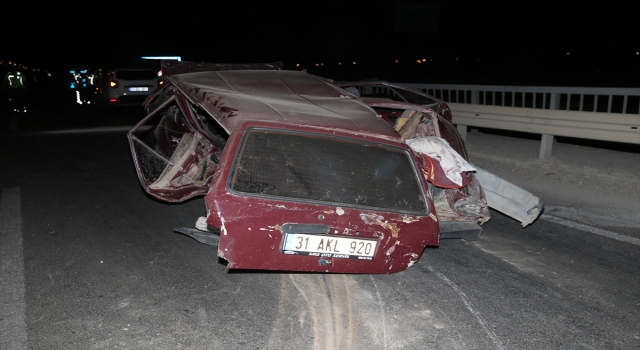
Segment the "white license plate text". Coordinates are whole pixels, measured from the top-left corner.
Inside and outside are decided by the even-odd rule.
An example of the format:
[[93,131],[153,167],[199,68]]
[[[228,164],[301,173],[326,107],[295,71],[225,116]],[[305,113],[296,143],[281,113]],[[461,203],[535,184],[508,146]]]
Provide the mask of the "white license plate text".
[[371,240],[332,236],[307,234],[285,233],[285,241],[283,245],[283,253],[335,258],[342,258],[371,260],[375,254],[377,244],[377,240]]

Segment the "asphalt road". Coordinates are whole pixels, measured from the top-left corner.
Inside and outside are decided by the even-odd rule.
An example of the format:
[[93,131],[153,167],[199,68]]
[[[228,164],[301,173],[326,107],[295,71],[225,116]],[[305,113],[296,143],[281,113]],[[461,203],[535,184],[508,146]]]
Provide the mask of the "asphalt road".
[[[105,113],[85,108],[28,117],[19,121],[18,130],[9,132],[7,118],[0,129],[0,339],[0,349],[480,349],[640,349],[640,250],[636,227],[597,227],[590,223],[571,221],[574,225],[542,219],[523,230],[517,222],[494,211],[479,241],[443,240],[439,248],[428,248],[414,267],[394,275],[336,275],[251,271],[230,271],[217,259],[215,248],[171,232],[174,227],[191,227],[205,211],[202,198],[175,205],[160,203],[145,195],[135,175],[125,135],[117,126],[132,124],[142,116],[136,109]],[[78,131],[50,132],[57,130],[106,126],[117,128]]]

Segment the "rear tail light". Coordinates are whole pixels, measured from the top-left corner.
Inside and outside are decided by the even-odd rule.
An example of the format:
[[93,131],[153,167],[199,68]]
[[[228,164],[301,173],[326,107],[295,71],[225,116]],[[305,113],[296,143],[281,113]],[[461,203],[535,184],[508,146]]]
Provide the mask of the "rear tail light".
[[110,81],[109,85],[110,85],[111,88],[117,88],[119,86],[118,81]]
[[113,98],[109,99],[110,104],[111,103],[114,103],[118,101],[116,100],[118,99]]

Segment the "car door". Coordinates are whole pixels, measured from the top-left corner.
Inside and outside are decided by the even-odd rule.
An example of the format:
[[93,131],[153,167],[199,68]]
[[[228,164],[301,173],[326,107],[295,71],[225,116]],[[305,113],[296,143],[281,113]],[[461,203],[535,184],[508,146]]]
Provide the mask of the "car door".
[[[217,158],[225,143],[206,129],[206,121],[188,101],[174,87],[168,86],[153,95],[145,104],[150,112],[128,134],[129,143],[138,177],[145,191],[155,198],[169,202],[181,202],[193,197],[206,194],[213,175],[217,168]],[[202,122],[196,119],[203,118]]]

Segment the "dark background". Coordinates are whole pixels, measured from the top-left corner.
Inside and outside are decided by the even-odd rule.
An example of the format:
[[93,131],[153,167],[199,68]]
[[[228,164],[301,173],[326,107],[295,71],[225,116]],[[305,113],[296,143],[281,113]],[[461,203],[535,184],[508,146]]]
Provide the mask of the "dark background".
[[169,6],[159,2],[133,6],[110,2],[70,5],[20,2],[14,10],[6,6],[3,21],[7,36],[0,60],[18,62],[26,66],[62,72],[73,67],[109,68],[137,64],[134,58],[144,55],[181,55],[183,60],[234,63],[284,61],[286,69],[307,69],[312,73],[342,80],[377,78],[398,82],[635,87],[640,85],[639,26],[633,6],[601,1],[563,3],[558,1],[500,2],[427,0],[423,1],[371,0],[373,1],[237,2],[230,4],[188,1],[176,2]]

